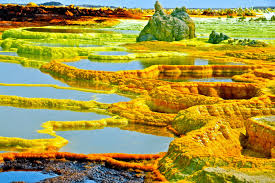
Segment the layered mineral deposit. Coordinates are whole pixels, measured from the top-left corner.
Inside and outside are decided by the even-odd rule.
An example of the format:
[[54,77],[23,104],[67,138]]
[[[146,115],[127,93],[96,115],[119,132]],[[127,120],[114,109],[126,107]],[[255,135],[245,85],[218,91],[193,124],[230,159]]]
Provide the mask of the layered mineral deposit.
[[252,118],[246,121],[245,125],[246,127],[246,131],[248,138],[247,146],[248,146],[258,152],[263,153],[266,157],[270,157],[274,158],[274,153],[275,143],[275,127],[274,129],[275,118],[274,116],[270,116],[268,117],[258,117]]
[[177,8],[169,15],[165,14],[164,10],[158,1],[157,1],[155,5],[155,13],[148,23],[142,31],[137,39],[138,42],[145,41],[159,40],[160,41],[178,41],[184,39],[190,39],[195,37],[195,25],[194,23],[187,13],[185,8]]

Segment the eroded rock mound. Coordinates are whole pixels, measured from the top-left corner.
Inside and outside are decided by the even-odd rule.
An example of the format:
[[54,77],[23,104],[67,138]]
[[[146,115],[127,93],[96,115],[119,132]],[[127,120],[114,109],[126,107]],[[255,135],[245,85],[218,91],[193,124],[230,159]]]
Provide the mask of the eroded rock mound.
[[146,41],[156,40],[163,41],[178,41],[184,39],[190,39],[195,37],[195,25],[194,23],[187,13],[185,8],[177,8],[169,15],[165,14],[165,13],[162,7],[158,1],[157,1],[155,5],[155,13],[151,19],[142,31],[137,39],[137,42]]
[[220,33],[218,33],[213,30],[211,34],[210,33],[208,42],[210,43],[217,44],[224,40],[228,40],[230,37],[222,33],[218,34]]

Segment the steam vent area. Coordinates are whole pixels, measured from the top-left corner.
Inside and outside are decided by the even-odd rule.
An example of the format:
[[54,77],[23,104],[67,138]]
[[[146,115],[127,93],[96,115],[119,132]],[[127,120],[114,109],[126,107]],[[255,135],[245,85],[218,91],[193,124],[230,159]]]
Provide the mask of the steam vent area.
[[227,183],[231,182],[246,183],[271,183],[275,181],[275,9],[240,8],[236,9],[189,9],[185,7],[172,9],[163,8],[157,0],[154,9],[133,9],[109,7],[61,6],[55,2],[43,5],[32,3],[23,5],[11,4],[0,4],[0,179],[0,183],[18,182],[69,183],[152,183],[162,182],[183,183]]

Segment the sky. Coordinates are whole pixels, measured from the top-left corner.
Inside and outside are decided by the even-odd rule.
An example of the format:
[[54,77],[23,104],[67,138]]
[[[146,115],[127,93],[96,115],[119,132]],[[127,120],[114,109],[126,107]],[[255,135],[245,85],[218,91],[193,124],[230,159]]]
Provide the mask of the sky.
[[[165,8],[172,8],[185,6],[188,8],[237,8],[241,7],[264,6],[275,6],[275,0],[159,0],[159,1],[163,6]],[[111,6],[116,6],[132,8],[153,8],[153,6],[155,2],[155,0],[0,0],[0,4],[3,3],[15,3],[24,4],[29,2],[33,2],[38,4],[50,1],[56,1],[66,5],[73,4],[77,5],[86,4],[96,5]]]

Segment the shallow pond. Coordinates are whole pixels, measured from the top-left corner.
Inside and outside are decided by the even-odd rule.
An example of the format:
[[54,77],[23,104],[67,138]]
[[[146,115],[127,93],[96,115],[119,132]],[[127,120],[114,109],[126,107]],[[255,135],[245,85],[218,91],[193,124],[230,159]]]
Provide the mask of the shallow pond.
[[0,177],[1,183],[21,182],[33,183],[42,181],[46,179],[55,177],[58,175],[54,174],[48,174],[37,171],[9,171],[7,172],[0,172]]
[[1,51],[0,49],[0,55],[11,56],[18,56],[17,52]]
[[194,79],[188,79],[188,82],[233,82],[231,78],[221,78],[218,77],[214,78],[208,78]]
[[[121,153],[148,154],[153,153],[164,152],[168,150],[169,144],[173,139],[172,134],[168,134],[169,137],[163,136],[151,135],[149,131],[143,133],[134,131],[124,130],[116,128],[107,127],[103,129],[85,129],[81,130],[65,129],[59,129],[62,131],[57,131],[56,134],[65,138],[70,142],[60,150],[64,152],[83,153],[87,154],[92,153],[110,153],[112,152]],[[109,117],[107,116],[89,112],[62,111],[58,110],[36,109],[28,109],[0,106],[0,114],[1,118],[0,123],[5,125],[5,127],[0,129],[1,136],[6,137],[17,137],[29,139],[48,138],[53,138],[49,135],[45,134],[40,134],[36,131],[42,129],[41,125],[48,121],[62,121],[93,120],[97,120]],[[156,129],[151,133],[155,134]]]
[[58,33],[114,33],[111,31],[99,29],[82,28],[65,27],[65,25],[63,28],[43,27],[38,27],[23,29],[25,30],[33,32],[41,32]]
[[97,54],[95,55],[127,55],[131,53],[124,51],[99,51],[95,53]]
[[110,71],[131,70],[140,70],[144,69],[153,65],[245,65],[244,63],[236,62],[218,62],[212,61],[205,59],[196,58],[188,57],[180,57],[176,58],[166,58],[148,59],[144,59],[129,61],[123,61],[103,60],[96,60],[82,59],[76,62],[66,62],[65,64],[76,67],[76,68],[90,70]]
[[106,103],[112,103],[129,101],[130,99],[126,97],[115,94],[101,94],[89,92],[75,90],[65,89],[58,89],[51,87],[39,87],[17,86],[1,86],[0,84],[0,95],[14,95],[22,97],[35,98],[43,98],[64,99],[69,99],[83,101],[95,100],[99,102]]
[[53,47],[102,47],[102,45],[86,44],[78,44],[72,45],[74,44],[68,45],[70,44],[55,43],[34,43],[38,46]]
[[0,83],[11,83],[30,84],[53,84],[61,86],[67,86],[67,85],[57,80],[53,79],[50,75],[42,73],[40,70],[32,68],[26,67],[24,67],[18,64],[0,62]]
[[70,131],[61,131],[57,132],[57,134],[69,140],[69,143],[60,150],[64,152],[85,153],[85,154],[92,153],[114,153],[112,152],[121,153],[144,154],[148,154],[162,152],[167,152],[170,142],[174,139],[170,137],[158,136],[136,132],[134,131],[122,130],[118,128],[111,128],[107,128],[94,130]]
[[66,62],[65,64],[76,67],[76,68],[90,70],[108,71],[112,71],[129,70],[138,70],[143,69],[143,68],[142,64],[138,61],[122,62],[107,62],[104,60],[101,61],[103,62],[93,61],[92,61],[88,59],[82,59],[82,60],[75,62]]
[[67,111],[59,110],[37,109],[28,109],[12,107],[4,106],[0,106],[0,114],[1,118],[0,120],[0,124],[3,124],[2,128],[0,128],[0,135],[4,137],[17,137],[29,139],[46,138],[53,138],[46,134],[40,134],[36,131],[42,129],[41,125],[48,121],[70,121],[93,120],[97,120],[110,117],[109,116],[103,115],[98,114],[90,112],[81,112]]

